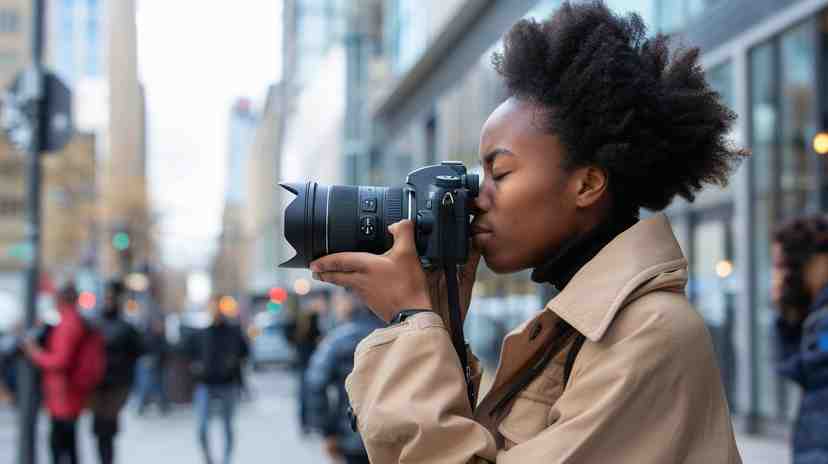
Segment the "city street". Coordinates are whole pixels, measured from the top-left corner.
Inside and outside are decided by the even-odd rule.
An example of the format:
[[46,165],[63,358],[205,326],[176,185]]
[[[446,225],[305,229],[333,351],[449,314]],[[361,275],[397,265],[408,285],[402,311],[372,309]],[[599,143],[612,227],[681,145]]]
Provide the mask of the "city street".
[[[323,455],[318,438],[303,439],[298,432],[293,391],[294,385],[292,378],[282,371],[267,371],[250,377],[251,390],[255,398],[241,405],[237,419],[237,439],[234,463],[325,463],[329,462]],[[160,416],[152,406],[143,417],[137,417],[132,408],[122,416],[122,433],[117,443],[119,464],[198,464],[202,462],[196,439],[194,416],[189,406],[178,406],[166,417]],[[5,406],[0,412],[0,464],[14,463],[17,445],[15,415]],[[84,418],[79,428],[83,463],[96,463],[88,416]],[[42,415],[40,419],[39,463],[45,464],[51,461],[48,452],[48,419]],[[216,419],[210,427],[214,458],[219,456],[223,442],[220,425]]]

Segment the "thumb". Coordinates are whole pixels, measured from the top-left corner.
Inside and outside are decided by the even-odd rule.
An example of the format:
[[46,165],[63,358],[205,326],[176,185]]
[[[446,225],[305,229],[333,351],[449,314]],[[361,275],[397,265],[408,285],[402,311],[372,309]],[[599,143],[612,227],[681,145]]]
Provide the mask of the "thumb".
[[400,253],[412,253],[416,255],[416,250],[414,232],[414,223],[410,220],[405,219],[393,224],[388,229],[389,233],[393,236],[393,244],[389,253],[399,254]]

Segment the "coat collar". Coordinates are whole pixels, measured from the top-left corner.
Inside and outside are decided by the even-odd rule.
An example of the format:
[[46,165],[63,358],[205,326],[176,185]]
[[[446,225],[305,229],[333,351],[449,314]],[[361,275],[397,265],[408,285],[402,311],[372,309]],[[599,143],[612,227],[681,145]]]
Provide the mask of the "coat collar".
[[561,293],[547,303],[546,309],[555,313],[593,342],[599,341],[606,332],[618,311],[631,301],[653,290],[668,288],[683,289],[687,280],[687,263],[674,236],[668,220],[664,214],[658,214],[650,218],[640,221],[614,239],[589,262],[580,269]]

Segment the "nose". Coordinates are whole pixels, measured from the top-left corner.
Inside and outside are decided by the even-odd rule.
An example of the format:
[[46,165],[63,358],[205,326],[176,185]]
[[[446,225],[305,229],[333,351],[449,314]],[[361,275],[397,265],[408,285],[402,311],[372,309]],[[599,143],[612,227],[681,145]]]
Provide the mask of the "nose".
[[472,207],[475,215],[485,214],[492,207],[492,189],[491,182],[484,179],[480,186],[480,190],[478,196],[474,200]]

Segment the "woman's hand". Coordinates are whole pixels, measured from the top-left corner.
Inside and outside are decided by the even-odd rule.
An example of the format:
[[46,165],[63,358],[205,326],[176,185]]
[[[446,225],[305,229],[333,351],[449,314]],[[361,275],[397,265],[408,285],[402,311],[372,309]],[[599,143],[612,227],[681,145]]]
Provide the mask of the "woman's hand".
[[414,225],[409,219],[394,224],[388,228],[393,237],[393,247],[383,255],[359,252],[344,252],[325,256],[311,263],[310,268],[316,279],[352,289],[373,312],[384,321],[389,322],[403,309],[432,309],[427,280],[417,254],[414,238]]

